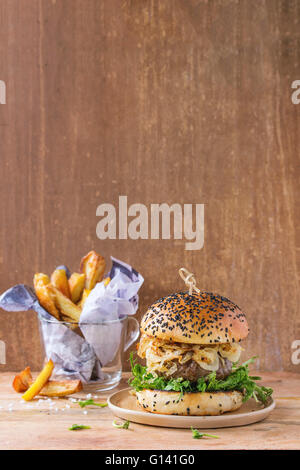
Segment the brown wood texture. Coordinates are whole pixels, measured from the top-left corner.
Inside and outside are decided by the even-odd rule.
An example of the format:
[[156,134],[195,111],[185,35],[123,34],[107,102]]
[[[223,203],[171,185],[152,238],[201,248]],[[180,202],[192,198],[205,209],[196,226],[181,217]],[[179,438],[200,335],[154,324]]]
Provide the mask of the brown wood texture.
[[[109,408],[88,408],[87,414],[83,414],[83,410],[77,404],[65,399],[55,399],[52,404],[46,401],[38,402],[38,398],[27,404],[22,403],[21,397],[12,390],[11,383],[14,374],[8,373],[0,373],[0,449],[146,449],[210,449],[300,449],[300,432],[299,427],[300,419],[299,396],[300,384],[299,374],[283,373],[263,374],[264,384],[273,386],[275,393],[276,407],[265,421],[246,426],[217,429],[213,429],[206,431],[221,438],[211,439],[193,440],[190,429],[179,429],[155,427],[131,423],[128,430],[116,429],[111,425],[114,417]],[[90,426],[90,430],[71,432],[67,429],[74,424],[82,424]],[[105,402],[110,392],[96,394],[98,402]],[[118,388],[126,387],[127,377],[126,375]],[[87,397],[83,392],[73,397]]]
[[[31,284],[35,271],[50,272],[61,262],[76,270],[81,256],[94,248],[108,259],[111,254],[131,264],[145,276],[145,283],[141,291],[139,315],[158,297],[183,288],[177,270],[183,265],[195,273],[200,287],[228,296],[246,312],[251,328],[245,354],[259,354],[262,369],[299,372],[299,366],[291,364],[291,343],[300,336],[299,297],[299,143],[300,106],[291,103],[291,82],[300,78],[300,1],[161,0],[1,0],[0,5],[0,78],[7,82],[7,104],[0,106],[1,195],[0,200],[0,291],[18,283]],[[96,207],[105,202],[117,205],[119,195],[128,195],[128,203],[205,203],[205,243],[201,251],[185,251],[184,240],[98,240],[96,236]],[[1,313],[0,338],[7,343],[7,363],[0,370],[16,370],[28,364],[37,369],[42,360],[37,321],[34,313]]]

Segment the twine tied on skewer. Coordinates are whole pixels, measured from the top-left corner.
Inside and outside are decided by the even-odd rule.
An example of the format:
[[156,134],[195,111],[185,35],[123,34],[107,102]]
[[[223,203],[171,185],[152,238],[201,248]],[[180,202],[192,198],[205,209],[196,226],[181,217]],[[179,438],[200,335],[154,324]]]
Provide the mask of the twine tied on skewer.
[[193,291],[197,292],[198,294],[200,291],[200,289],[196,287],[196,281],[193,273],[190,273],[187,269],[182,267],[182,268],[179,269],[179,274],[180,276],[188,287],[189,289],[189,295],[192,295]]

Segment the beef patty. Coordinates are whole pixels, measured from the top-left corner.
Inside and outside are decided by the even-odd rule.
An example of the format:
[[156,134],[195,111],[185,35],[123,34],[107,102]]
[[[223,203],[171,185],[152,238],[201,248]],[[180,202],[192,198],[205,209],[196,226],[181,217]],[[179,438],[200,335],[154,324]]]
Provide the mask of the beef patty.
[[[177,370],[172,374],[168,377],[177,378],[181,378],[186,379],[194,383],[199,378],[207,376],[211,371],[206,370],[201,367],[198,363],[193,360],[191,360],[183,364],[177,363]],[[224,379],[231,373],[232,369],[232,362],[225,358],[220,359],[220,365],[218,370],[216,372],[216,378],[220,380]]]

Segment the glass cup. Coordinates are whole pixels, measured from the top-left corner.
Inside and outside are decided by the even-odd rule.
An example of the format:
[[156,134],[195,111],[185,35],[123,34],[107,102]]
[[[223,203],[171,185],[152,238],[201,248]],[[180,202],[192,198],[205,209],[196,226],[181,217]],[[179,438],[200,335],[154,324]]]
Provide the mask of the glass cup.
[[136,319],[131,316],[124,316],[116,320],[80,324],[68,322],[59,322],[53,319],[46,319],[39,316],[40,331],[46,357],[52,359],[55,365],[53,377],[63,379],[81,378],[84,386],[84,390],[91,391],[99,391],[110,390],[119,384],[122,374],[122,363],[123,353],[139,338],[139,324]]

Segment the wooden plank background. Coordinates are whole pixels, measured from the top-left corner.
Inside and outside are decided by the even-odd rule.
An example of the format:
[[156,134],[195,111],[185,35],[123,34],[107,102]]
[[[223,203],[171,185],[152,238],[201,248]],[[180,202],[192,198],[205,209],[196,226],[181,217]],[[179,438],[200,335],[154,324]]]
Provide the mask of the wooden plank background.
[[[291,103],[291,82],[300,78],[300,2],[277,0],[167,0],[0,0],[0,78],[7,83],[7,104],[0,106],[1,195],[0,200],[0,291],[20,282],[31,284],[34,271],[49,272],[62,262],[77,270],[80,257],[93,248],[107,257],[111,254],[130,263],[145,276],[145,284],[141,291],[139,315],[157,298],[183,287],[176,270],[184,265],[196,274],[199,286],[229,296],[247,313],[251,329],[245,354],[259,354],[261,369],[299,372],[299,367],[291,364],[291,342],[300,337],[299,294],[299,221],[300,217],[299,185],[300,107]],[[128,195],[128,203],[205,203],[205,245],[201,251],[186,251],[181,240],[98,240],[96,236],[96,207],[105,201],[117,205],[119,195]],[[7,345],[7,363],[0,370],[19,369],[29,363],[34,369],[40,366],[42,358],[37,321],[34,313],[1,313],[0,337]]]

